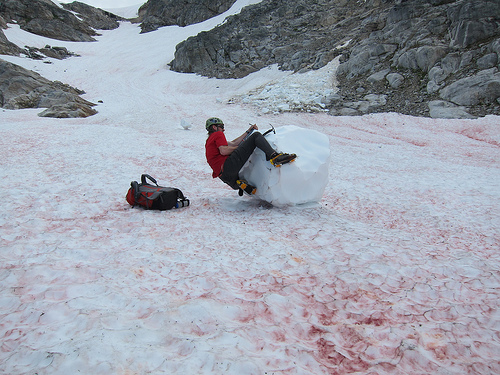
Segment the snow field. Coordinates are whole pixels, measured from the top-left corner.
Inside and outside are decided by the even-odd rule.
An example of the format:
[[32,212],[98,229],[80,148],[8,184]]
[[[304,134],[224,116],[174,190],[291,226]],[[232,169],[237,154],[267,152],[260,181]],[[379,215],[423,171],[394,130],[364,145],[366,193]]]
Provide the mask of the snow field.
[[[354,119],[338,118],[325,129],[331,140],[330,181],[320,206],[277,208],[248,197],[241,198],[217,180],[212,180],[203,160],[204,131],[172,129],[177,136],[160,143],[158,135],[121,126],[58,123],[52,119],[10,120],[2,126],[3,181],[17,180],[22,189],[2,189],[2,317],[3,324],[2,367],[7,372],[65,373],[70,368],[89,373],[123,372],[258,373],[263,371],[289,373],[367,372],[390,373],[399,371],[488,373],[495,371],[498,324],[498,221],[495,146],[460,135],[462,126],[442,124],[438,136],[432,120],[391,115]],[[191,207],[161,213],[130,208],[123,199],[130,179],[138,179],[143,171],[152,174],[162,183],[180,187],[192,201]],[[402,121],[419,135],[412,142],[402,141],[397,129]],[[311,116],[318,119],[314,127],[322,127],[330,118]],[[380,128],[374,138],[367,141],[365,132]],[[427,146],[415,146],[416,139],[426,139]],[[35,118],[34,111],[22,111],[23,116]]]

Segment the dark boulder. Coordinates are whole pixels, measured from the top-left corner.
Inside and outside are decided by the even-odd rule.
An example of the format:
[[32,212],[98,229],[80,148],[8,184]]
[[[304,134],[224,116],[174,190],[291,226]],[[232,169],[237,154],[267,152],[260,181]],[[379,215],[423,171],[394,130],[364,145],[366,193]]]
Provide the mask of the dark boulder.
[[50,117],[86,117],[98,113],[92,108],[95,104],[85,100],[80,97],[84,92],[57,81],[54,82],[46,79],[37,73],[0,59],[0,107],[8,109],[39,108],[49,108],[44,112],[43,116],[50,115]]

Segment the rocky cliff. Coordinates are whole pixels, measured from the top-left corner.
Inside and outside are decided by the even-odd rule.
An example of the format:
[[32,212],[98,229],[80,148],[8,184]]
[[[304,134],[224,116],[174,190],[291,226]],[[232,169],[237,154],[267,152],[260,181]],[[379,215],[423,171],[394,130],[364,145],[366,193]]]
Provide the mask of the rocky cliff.
[[170,67],[175,71],[196,73],[211,77],[238,78],[272,64],[278,64],[282,70],[303,71],[320,68],[339,55],[341,63],[336,76],[340,92],[331,96],[327,105],[331,114],[350,115],[392,111],[419,116],[468,118],[500,113],[500,0],[373,0],[359,1],[337,0],[265,0],[258,4],[244,8],[240,14],[229,18],[224,24],[208,32],[204,32],[179,44]]
[[[63,47],[48,46],[37,48],[26,46],[22,48],[8,41],[2,30],[6,28],[8,23],[16,23],[24,30],[39,35],[59,40],[84,42],[89,41],[95,41],[94,36],[98,35],[95,29],[113,29],[119,26],[118,21],[122,19],[104,10],[94,8],[79,2],[64,4],[62,9],[50,0],[1,0],[0,5],[0,54],[11,55],[18,55],[23,54],[30,58],[41,59],[48,57],[62,59],[75,55]],[[64,118],[69,117],[85,117],[95,114],[94,104],[85,100],[80,97],[83,91],[56,81],[50,81],[33,72],[0,59],[0,107],[9,109],[32,108],[46,108],[39,116]]]
[[77,14],[80,18],[83,23],[94,29],[99,30],[111,30],[115,29],[119,27],[119,21],[125,21],[125,19],[107,11],[97,8],[91,6],[77,1],[71,2],[73,3],[62,4],[63,8],[67,10],[71,11]]
[[184,26],[201,22],[220,14],[226,11],[234,4],[236,0],[148,0],[139,10],[139,15],[138,20],[141,24],[142,32],[148,32],[156,30],[160,27],[173,25]]
[[91,41],[96,40],[92,37],[97,34],[90,26],[80,20],[73,14],[61,8],[49,0],[3,0],[0,3],[0,14],[6,22],[10,23],[15,22],[24,30],[39,35],[55,39],[71,41]]

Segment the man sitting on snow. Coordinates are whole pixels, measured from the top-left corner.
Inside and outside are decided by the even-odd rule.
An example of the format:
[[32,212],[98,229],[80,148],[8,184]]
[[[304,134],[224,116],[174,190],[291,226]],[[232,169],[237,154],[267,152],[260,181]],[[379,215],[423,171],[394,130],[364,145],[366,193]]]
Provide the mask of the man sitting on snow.
[[256,125],[252,125],[248,130],[239,137],[228,143],[224,134],[224,124],[222,120],[218,118],[213,117],[206,120],[206,129],[208,132],[208,138],[206,142],[206,155],[207,161],[213,171],[213,178],[219,177],[224,182],[232,188],[239,191],[239,196],[243,195],[243,190],[249,194],[255,194],[256,188],[250,185],[245,181],[239,178],[239,172],[254,151],[256,147],[263,151],[266,156],[266,160],[270,161],[273,166],[278,167],[284,164],[292,162],[296,158],[296,154],[279,153],[273,149],[261,133],[252,131],[259,129]]

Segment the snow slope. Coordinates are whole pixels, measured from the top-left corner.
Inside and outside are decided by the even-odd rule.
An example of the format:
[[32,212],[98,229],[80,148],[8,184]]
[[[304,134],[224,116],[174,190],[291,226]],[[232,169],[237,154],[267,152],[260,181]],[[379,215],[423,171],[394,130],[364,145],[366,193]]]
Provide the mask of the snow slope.
[[[65,46],[82,57],[49,63],[8,56],[1,57],[86,91],[85,99],[100,103],[97,115],[84,119],[61,120],[37,117],[38,110],[0,111],[0,208],[0,374],[348,374],[494,374],[500,372],[499,253],[500,144],[499,117],[491,116],[476,120],[438,120],[389,114],[334,118],[322,113],[276,113],[230,99],[288,80],[290,74],[270,67],[241,80],[218,80],[170,72],[167,66],[179,41],[224,21],[224,16],[185,28],[170,27],[140,36],[138,25],[123,24],[92,43],[59,42],[24,33],[13,25],[4,34],[20,46]],[[239,195],[212,177],[204,159],[205,118],[215,115],[225,120],[227,135],[237,137],[253,122],[261,127],[295,125],[327,134],[331,146],[330,180],[321,203],[312,207],[275,208],[259,200]],[[155,212],[129,208],[124,198],[131,180],[138,180],[141,173],[150,173],[162,184],[178,187],[191,199],[191,207],[165,212]],[[181,122],[193,124],[190,130],[183,129]],[[238,1],[232,13],[247,2]]]

